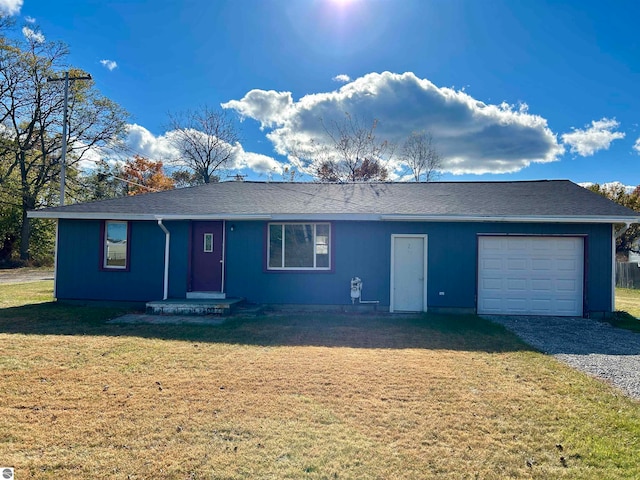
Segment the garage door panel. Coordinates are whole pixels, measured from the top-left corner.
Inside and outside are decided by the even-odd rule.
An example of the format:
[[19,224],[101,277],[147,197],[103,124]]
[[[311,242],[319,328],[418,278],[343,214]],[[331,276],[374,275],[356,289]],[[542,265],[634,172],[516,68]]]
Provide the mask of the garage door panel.
[[547,292],[551,291],[552,283],[547,279],[532,279],[531,283],[531,287],[532,291],[537,292],[543,292],[547,295]]
[[573,258],[569,259],[559,258],[556,263],[556,269],[559,271],[566,271],[571,272],[575,271],[578,267],[578,263],[577,259]]
[[502,259],[496,258],[488,258],[483,260],[482,265],[483,269],[484,269],[488,271],[490,270],[501,271],[503,270],[503,263]]
[[521,237],[497,236],[495,237],[479,237],[478,276],[478,303],[477,308],[479,313],[553,315],[576,316],[582,315],[583,301],[583,239],[578,237]]
[[508,259],[507,257],[507,269],[510,271],[522,271],[527,269],[527,263],[526,259],[509,257]]
[[548,271],[553,269],[553,265],[550,259],[546,258],[532,258],[531,261],[531,268],[534,270],[544,271]]
[[542,314],[549,311],[552,307],[552,302],[548,299],[533,299],[531,303],[532,313],[538,314]]
[[527,289],[527,283],[526,279],[518,278],[509,278],[506,282],[506,289],[510,291],[522,291]]
[[485,278],[482,282],[482,287],[485,291],[490,292],[491,290],[495,290],[500,291],[503,289],[503,279],[499,278]]
[[578,292],[578,286],[575,280],[571,279],[560,279],[555,282],[555,287],[558,292],[561,293],[563,292],[571,294]]

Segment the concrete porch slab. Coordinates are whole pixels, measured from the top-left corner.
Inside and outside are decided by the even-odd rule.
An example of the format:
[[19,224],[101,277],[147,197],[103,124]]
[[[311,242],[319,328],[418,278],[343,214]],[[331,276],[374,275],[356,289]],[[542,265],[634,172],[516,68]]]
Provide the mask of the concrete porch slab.
[[216,299],[214,300],[222,299],[226,299],[226,294],[222,292],[204,291],[195,291],[191,292],[186,292],[186,299]]
[[233,311],[234,307],[242,302],[243,298],[228,298],[224,299],[172,299],[148,302],[146,305],[146,313],[152,315],[191,315],[195,316],[216,315],[228,315]]

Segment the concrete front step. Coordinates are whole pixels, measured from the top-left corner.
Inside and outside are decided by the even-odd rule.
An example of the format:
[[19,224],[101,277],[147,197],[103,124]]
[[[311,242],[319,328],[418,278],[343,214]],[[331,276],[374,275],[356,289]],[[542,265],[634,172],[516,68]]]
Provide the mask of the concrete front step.
[[146,305],[146,313],[153,315],[228,315],[233,312],[234,307],[244,300],[240,298],[228,298],[226,299],[174,299],[148,302]]
[[192,292],[187,292],[186,297],[188,299],[225,299],[227,294],[222,292],[206,291],[194,291]]

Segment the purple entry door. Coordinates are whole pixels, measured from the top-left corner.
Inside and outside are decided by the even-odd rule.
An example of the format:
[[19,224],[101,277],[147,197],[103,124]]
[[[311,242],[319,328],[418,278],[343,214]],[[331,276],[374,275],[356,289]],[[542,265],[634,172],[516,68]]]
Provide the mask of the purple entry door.
[[208,221],[196,222],[192,222],[191,261],[191,291],[213,291],[220,292],[222,285],[222,262],[223,240],[223,221]]

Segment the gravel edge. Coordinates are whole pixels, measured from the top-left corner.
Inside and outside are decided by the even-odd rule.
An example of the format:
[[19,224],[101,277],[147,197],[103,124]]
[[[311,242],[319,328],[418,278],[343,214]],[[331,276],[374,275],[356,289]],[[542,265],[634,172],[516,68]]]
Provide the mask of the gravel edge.
[[630,331],[613,327],[609,323],[583,318],[564,317],[512,316],[482,315],[482,317],[504,326],[534,348],[551,355],[576,369],[606,381],[619,389],[631,398],[640,400],[640,334]]

